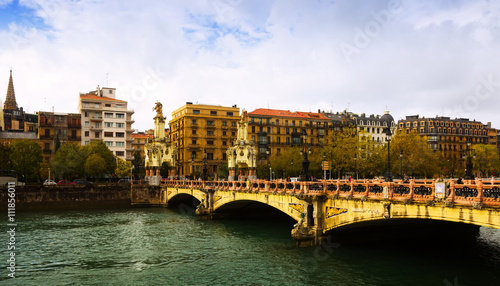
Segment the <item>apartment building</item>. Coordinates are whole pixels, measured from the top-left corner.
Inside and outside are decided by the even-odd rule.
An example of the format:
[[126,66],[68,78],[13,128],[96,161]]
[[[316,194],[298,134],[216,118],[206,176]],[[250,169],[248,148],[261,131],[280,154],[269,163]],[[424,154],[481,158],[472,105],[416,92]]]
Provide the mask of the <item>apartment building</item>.
[[79,104],[79,111],[81,115],[81,144],[86,145],[93,140],[103,140],[116,157],[126,160],[133,160],[132,133],[133,132],[132,125],[134,121],[132,118],[134,111],[127,109],[127,101],[116,99],[116,88],[100,88],[98,85],[96,90],[85,93],[80,93]]
[[177,171],[181,176],[201,174],[205,168],[208,175],[213,177],[217,172],[219,167],[223,165],[227,165],[227,149],[232,146],[237,137],[237,123],[239,119],[239,109],[236,105],[229,107],[214,105],[194,104],[188,101],[185,105],[172,112],[172,118],[169,122],[170,138],[170,142],[177,147]]
[[38,128],[38,139],[41,146],[44,162],[49,163],[53,161],[56,150],[55,149],[57,144],[63,145],[64,143],[69,142],[81,143],[81,115],[76,113],[64,113],[44,112],[42,111],[38,113],[39,130]]

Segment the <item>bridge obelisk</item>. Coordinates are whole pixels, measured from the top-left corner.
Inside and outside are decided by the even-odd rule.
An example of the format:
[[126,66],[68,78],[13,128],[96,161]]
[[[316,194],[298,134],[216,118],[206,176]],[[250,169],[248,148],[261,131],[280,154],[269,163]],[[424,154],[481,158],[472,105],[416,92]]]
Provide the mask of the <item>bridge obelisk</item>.
[[163,117],[162,108],[162,104],[157,101],[153,109],[157,112],[154,118],[155,125],[154,132],[154,137],[151,139],[148,138],[144,148],[145,156],[146,180],[148,180],[150,185],[159,185],[161,181],[160,169],[162,168],[163,163],[166,163],[169,170],[169,178],[173,178],[175,175],[175,166],[176,164],[175,157],[177,153],[177,148],[169,142],[165,136],[165,117]]
[[[255,147],[255,143],[248,139],[248,117],[247,113],[244,109],[242,112],[241,119],[238,123],[238,134],[237,138],[234,142],[232,147],[228,148],[227,153],[229,173],[228,180],[231,181],[237,180],[241,181],[257,179],[256,173],[257,163],[257,150]],[[239,173],[237,176],[236,173],[237,168]]]

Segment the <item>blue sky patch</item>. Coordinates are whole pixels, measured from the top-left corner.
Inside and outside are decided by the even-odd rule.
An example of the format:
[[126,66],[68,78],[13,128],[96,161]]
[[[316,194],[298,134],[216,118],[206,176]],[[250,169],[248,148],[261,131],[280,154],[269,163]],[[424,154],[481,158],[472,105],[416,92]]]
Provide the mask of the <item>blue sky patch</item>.
[[9,23],[16,23],[17,25],[24,26],[28,28],[34,28],[38,29],[43,30],[47,28],[42,18],[36,16],[36,12],[35,10],[19,4],[19,1],[15,0],[10,3],[0,7],[0,30],[8,30]]

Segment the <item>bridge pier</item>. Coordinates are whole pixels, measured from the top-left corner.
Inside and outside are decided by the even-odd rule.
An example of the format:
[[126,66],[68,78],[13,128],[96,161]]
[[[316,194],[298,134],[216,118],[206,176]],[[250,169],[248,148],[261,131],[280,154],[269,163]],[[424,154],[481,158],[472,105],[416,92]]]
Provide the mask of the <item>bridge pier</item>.
[[308,204],[305,208],[305,212],[299,221],[294,226],[291,232],[291,236],[296,242],[297,246],[301,247],[305,247],[317,245],[321,244],[321,238],[323,235],[323,203],[326,196],[306,196],[305,200]]

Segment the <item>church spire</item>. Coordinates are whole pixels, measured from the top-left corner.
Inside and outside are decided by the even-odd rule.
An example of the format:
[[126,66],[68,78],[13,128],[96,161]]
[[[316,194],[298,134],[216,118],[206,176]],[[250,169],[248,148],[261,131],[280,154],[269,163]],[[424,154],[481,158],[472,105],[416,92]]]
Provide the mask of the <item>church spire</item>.
[[15,96],[14,87],[12,77],[12,68],[10,71],[10,75],[7,93],[6,99],[4,105],[4,109],[12,109],[17,110],[18,108]]

